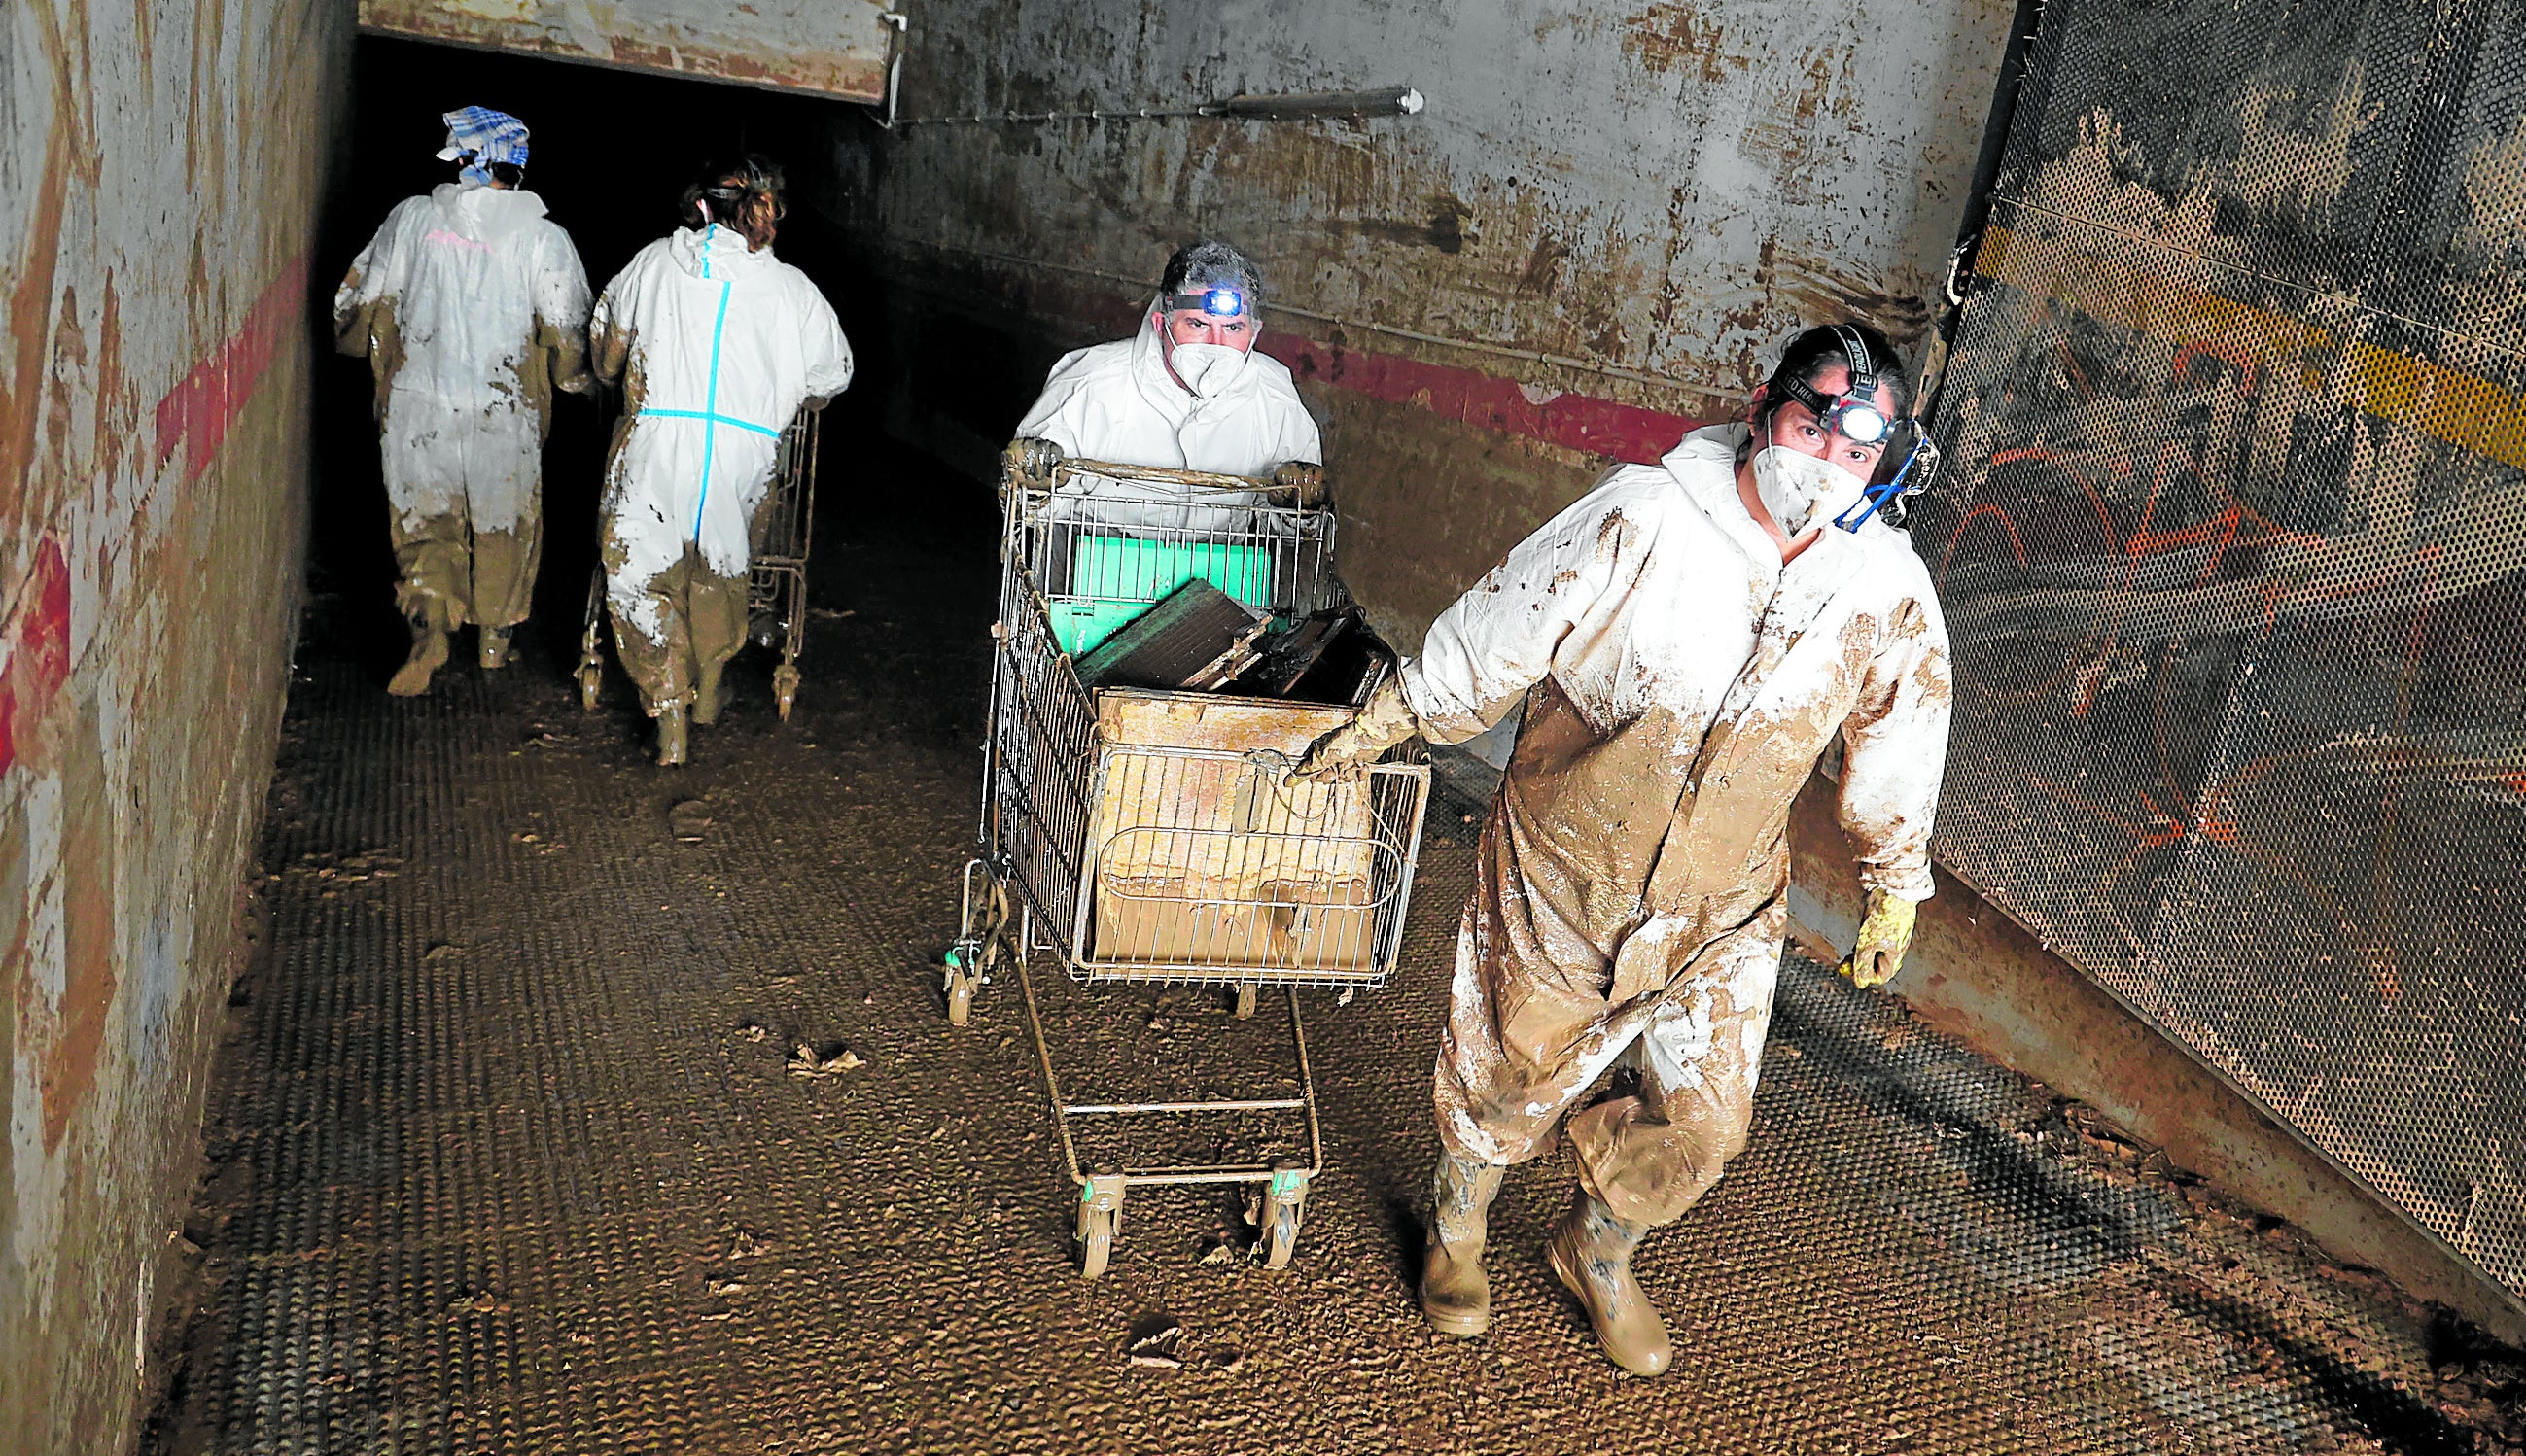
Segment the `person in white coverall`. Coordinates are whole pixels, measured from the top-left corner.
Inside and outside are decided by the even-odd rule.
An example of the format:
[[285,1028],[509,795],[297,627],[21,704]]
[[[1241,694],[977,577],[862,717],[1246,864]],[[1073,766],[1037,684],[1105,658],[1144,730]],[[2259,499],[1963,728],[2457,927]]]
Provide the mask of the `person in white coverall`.
[[[1073,351],[1055,364],[1038,398],[1019,425],[1009,457],[1021,475],[1042,479],[1064,456],[1270,479],[1311,505],[1322,486],[1322,443],[1318,427],[1301,402],[1287,366],[1252,349],[1259,334],[1260,276],[1247,257],[1227,244],[1204,240],[1179,249],[1166,264],[1159,289],[1134,337]],[[1132,503],[1189,498],[1138,483],[1090,480],[1077,486],[1080,495],[1097,500],[1096,519],[1118,525],[1241,527],[1249,519],[1211,509],[1260,503],[1260,493],[1203,494],[1203,507],[1166,509]]]
[[469,621],[478,627],[480,666],[496,669],[508,661],[511,630],[528,616],[540,555],[540,460],[556,390],[582,393],[589,388],[584,353],[589,287],[574,244],[534,193],[520,189],[529,132],[515,118],[478,106],[444,115],[451,134],[439,158],[463,162],[459,180],[398,204],[347,273],[333,303],[339,351],[372,361],[392,543],[401,577],[396,599],[414,633],[410,655],[388,686],[396,695],[418,695],[449,655],[449,634]]
[[784,207],[780,170],[757,156],[706,169],[682,201],[684,227],[643,248],[608,285],[595,307],[589,335],[595,373],[624,388],[623,414],[611,442],[602,500],[602,553],[617,652],[657,725],[660,765],[685,762],[688,722],[711,724],[721,711],[721,671],[745,641],[749,565],[783,432],[802,408],[821,409],[853,377],[853,355],[831,305],[803,272],[775,258],[773,243]]
[[[1467,740],[1526,702],[1512,760],[1481,839],[1477,888],[1463,914],[1435,1093],[1441,1150],[1420,1298],[1437,1329],[1470,1336],[1489,1328],[1485,1213],[1506,1168],[1542,1155],[1565,1130],[1576,1154],[1578,1192],[1545,1247],[1550,1267],[1583,1304],[1607,1354],[1633,1374],[1657,1375],[1672,1359],[1667,1330],[1629,1269],[1637,1240],[1691,1209],[1743,1147],[1786,929],[1789,806],[1837,733],[1844,745],[1839,818],[1856,845],[1869,908],[1846,971],[1862,985],[1882,984],[1900,965],[1917,902],[1933,892],[1927,854],[1948,733],[1950,671],[1944,622],[1929,576],[1902,533],[1857,505],[1908,403],[1898,359],[1874,329],[1841,325],[1796,336],[1741,422],[1694,429],[1656,466],[1624,466],[1531,536],[1435,622],[1420,655],[1359,716],[1313,746],[1297,774],[1340,778],[1416,731],[1439,743]],[[1639,1087],[1581,1105],[1599,1077],[1627,1058]]]

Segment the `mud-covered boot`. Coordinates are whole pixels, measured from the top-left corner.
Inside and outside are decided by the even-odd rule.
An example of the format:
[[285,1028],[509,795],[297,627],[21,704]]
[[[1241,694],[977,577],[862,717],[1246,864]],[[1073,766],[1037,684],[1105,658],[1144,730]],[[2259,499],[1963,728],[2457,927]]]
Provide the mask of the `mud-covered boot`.
[[1490,1290],[1481,1262],[1487,1237],[1487,1209],[1498,1191],[1505,1170],[1442,1152],[1434,1176],[1433,1214],[1419,1292],[1423,1310],[1435,1329],[1450,1335],[1475,1336],[1486,1332],[1490,1323]]
[[483,626],[478,628],[478,661],[480,669],[495,670],[506,666],[512,656],[510,643],[512,628]]
[[719,719],[723,705],[722,690],[723,664],[702,665],[696,673],[696,691],[690,719],[696,725],[713,726]]
[[664,707],[657,716],[658,753],[657,762],[660,767],[681,767],[686,763],[688,738],[687,708],[683,703],[679,702]]
[[400,696],[417,696],[427,691],[432,676],[449,658],[448,633],[435,628],[418,626],[414,628],[412,646],[406,661],[393,676],[387,687],[389,694]]
[[1672,1361],[1672,1346],[1665,1324],[1630,1270],[1631,1255],[1647,1227],[1618,1219],[1582,1189],[1546,1243],[1548,1260],[1558,1279],[1580,1301],[1589,1314],[1601,1347],[1617,1365],[1636,1376],[1661,1375]]

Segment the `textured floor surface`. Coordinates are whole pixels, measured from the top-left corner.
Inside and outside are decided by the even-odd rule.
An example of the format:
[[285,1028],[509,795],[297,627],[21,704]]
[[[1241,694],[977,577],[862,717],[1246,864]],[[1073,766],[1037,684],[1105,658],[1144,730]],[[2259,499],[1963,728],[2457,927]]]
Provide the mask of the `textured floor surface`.
[[[397,702],[320,621],[302,653],[265,841],[272,954],[238,990],[244,1027],[209,1114],[210,1177],[188,1233],[205,1247],[191,1361],[157,1431],[162,1449],[230,1452],[1705,1452],[1709,1453],[2476,1451],[2515,1372],[2360,1277],[2321,1267],[2289,1232],[2233,1217],[2046,1095],[1802,962],[1788,967],[1751,1148],[1694,1216],[1645,1244],[1639,1267],[1676,1329],[1678,1364],[1661,1382],[1625,1381],[1597,1355],[1538,1255],[1569,1181],[1558,1159],[1513,1173],[1492,1225],[1497,1327],[1479,1343],[1433,1337],[1412,1304],[1420,1186],[1434,1152],[1427,1093],[1454,916],[1471,867],[1460,804],[1433,817],[1404,974],[1347,1006],[1307,1002],[1330,1158],[1289,1271],[1249,1268],[1236,1194],[1133,1194],[1109,1277],[1084,1283],[1070,1261],[1070,1203],[1014,985],[985,990],[969,1029],[944,1025],[931,965],[954,929],[956,875],[973,839],[990,561],[968,551],[887,540],[818,546],[818,619],[797,718],[774,721],[757,662],[733,673],[740,699],[682,775],[652,769],[626,684],[583,715],[546,643],[500,675],[452,668],[427,699]],[[1285,1021],[1235,1022],[1209,993],[1080,990],[1056,979],[1044,988],[1055,1053],[1076,1088],[1208,1096],[1286,1086]],[[1261,1124],[1159,1139],[1198,1153],[1289,1135]],[[1133,1364],[1134,1337],[1173,1325],[1178,1369]],[[832,1071],[797,1077],[785,1065],[800,1042]]]

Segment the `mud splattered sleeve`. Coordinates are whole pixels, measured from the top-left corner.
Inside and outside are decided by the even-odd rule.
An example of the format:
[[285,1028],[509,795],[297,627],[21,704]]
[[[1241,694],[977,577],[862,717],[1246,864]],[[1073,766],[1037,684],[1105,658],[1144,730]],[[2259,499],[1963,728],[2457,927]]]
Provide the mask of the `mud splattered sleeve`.
[[624,293],[633,271],[629,267],[609,283],[604,293],[594,301],[587,323],[587,364],[595,378],[609,384],[622,384],[631,350],[632,330],[630,321],[622,317],[625,306]]
[[535,345],[549,353],[551,378],[555,387],[571,393],[587,393],[592,386],[586,357],[590,304],[590,291],[583,266],[566,231],[554,226],[544,233],[538,259],[534,311]]
[[1928,850],[1945,769],[1949,726],[1951,683],[1948,644],[1943,617],[1925,577],[1918,594],[1904,598],[1892,614],[1886,637],[1868,664],[1856,703],[1842,728],[1846,752],[1840,802],[1840,822],[1856,845],[1862,887],[1916,901],[1933,895]]
[[391,211],[372,239],[354,259],[333,299],[333,328],[337,351],[349,357],[368,357],[378,311],[399,288],[404,264],[400,239],[407,211],[428,199],[408,199]]
[[1624,573],[1620,557],[1635,532],[1625,529],[1626,509],[1638,505],[1638,487],[1625,478],[1634,468],[1624,468],[1522,542],[1432,624],[1421,656],[1405,666],[1401,678],[1405,695],[1432,742],[1462,742],[1497,723],[1523,694],[1551,671],[1562,642],[1582,621],[1606,609]]

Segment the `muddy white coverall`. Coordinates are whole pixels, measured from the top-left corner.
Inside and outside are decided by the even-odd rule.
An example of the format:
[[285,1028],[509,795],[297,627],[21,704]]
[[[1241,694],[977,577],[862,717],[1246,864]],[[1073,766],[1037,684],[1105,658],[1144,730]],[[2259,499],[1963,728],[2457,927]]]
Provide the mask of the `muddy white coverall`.
[[[1283,463],[1323,463],[1322,438],[1285,365],[1257,351],[1219,395],[1196,400],[1167,371],[1163,342],[1150,313],[1145,311],[1137,336],[1071,352],[1055,365],[1040,395],[1017,427],[1017,436],[1049,439],[1067,455],[1144,466],[1267,478]],[[1097,501],[1093,516],[1111,524],[1232,529],[1250,525],[1250,515],[1128,503],[1181,495],[1138,483],[1087,479],[1074,486],[1080,496]],[[1266,499],[1258,492],[1203,495],[1210,506],[1251,506]]]
[[745,640],[745,590],[757,509],[767,496],[781,435],[806,401],[838,395],[854,375],[853,355],[832,307],[805,274],[727,227],[681,229],[646,247],[609,283],[594,309],[590,337],[595,373],[624,386],[623,414],[611,443],[603,499],[603,554],[618,651],[652,716],[668,705],[690,702],[698,676],[733,657]]
[[459,181],[398,204],[347,273],[333,302],[336,342],[342,352],[372,360],[392,538],[402,577],[397,603],[416,624],[444,631],[468,622],[497,628],[526,618],[540,553],[540,453],[555,390],[584,391],[589,285],[573,244],[534,193]]
[[[1655,466],[1625,466],[1541,529],[1439,618],[1400,682],[1428,735],[1459,742],[1496,722],[1523,696],[1529,705],[1503,787],[1482,837],[1478,885],[1464,913],[1435,1092],[1441,1140],[1460,1157],[1506,1166],[1541,1155],[1566,1121],[1585,1189],[1622,1220],[1656,1226],[1683,1216],[1743,1146],[1785,934],[1789,806],[1837,731],[1845,743],[1840,817],[1859,847],[1864,884],[1915,901],[1932,894],[1927,853],[1949,728],[1949,667],[1944,622],[1927,573],[1902,534],[1873,521],[1856,535],[1830,527],[1788,567],[1738,497],[1733,464],[1744,426],[1696,429]],[[1591,1082],[1636,1043],[1641,1090],[1573,1112]]]

